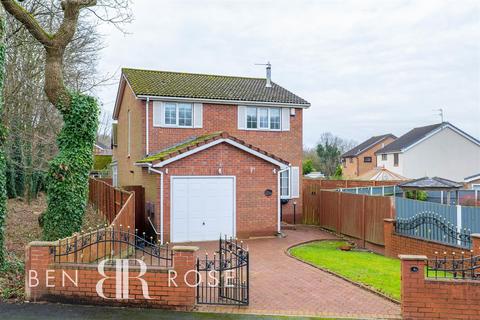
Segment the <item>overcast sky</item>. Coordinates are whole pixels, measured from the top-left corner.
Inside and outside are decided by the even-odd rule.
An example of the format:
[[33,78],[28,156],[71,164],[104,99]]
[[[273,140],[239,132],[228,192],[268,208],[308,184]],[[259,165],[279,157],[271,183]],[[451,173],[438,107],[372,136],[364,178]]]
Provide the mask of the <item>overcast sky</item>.
[[[371,1],[290,1],[230,1],[224,0],[210,1],[200,0],[182,1],[134,0],[132,6],[135,21],[124,28],[129,32],[126,36],[112,27],[102,26],[106,48],[102,51],[99,68],[102,73],[117,72],[117,79],[121,67],[260,77],[265,75],[264,68],[253,64],[271,61],[273,81],[309,101],[312,106],[304,114],[304,145],[313,146],[322,132],[329,131],[344,138],[361,141],[371,136],[389,132],[400,135],[414,127],[440,122],[440,118],[433,109],[443,108],[447,120],[476,137],[480,138],[480,2],[463,0]],[[117,86],[113,85],[99,90],[98,95],[106,110],[112,112]]]

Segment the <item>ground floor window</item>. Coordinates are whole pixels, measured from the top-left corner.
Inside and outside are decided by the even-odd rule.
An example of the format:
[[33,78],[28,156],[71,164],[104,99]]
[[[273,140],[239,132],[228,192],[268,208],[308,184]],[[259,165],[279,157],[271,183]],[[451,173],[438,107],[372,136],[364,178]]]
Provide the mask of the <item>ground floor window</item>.
[[290,172],[291,171],[287,170],[280,173],[280,192],[281,198],[289,198],[290,196]]

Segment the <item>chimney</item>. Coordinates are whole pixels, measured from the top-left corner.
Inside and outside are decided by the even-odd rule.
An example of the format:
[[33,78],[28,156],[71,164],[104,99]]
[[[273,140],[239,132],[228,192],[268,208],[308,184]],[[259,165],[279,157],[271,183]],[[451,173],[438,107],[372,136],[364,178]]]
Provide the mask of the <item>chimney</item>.
[[266,87],[272,87],[271,82],[271,66],[270,62],[267,62],[266,67]]

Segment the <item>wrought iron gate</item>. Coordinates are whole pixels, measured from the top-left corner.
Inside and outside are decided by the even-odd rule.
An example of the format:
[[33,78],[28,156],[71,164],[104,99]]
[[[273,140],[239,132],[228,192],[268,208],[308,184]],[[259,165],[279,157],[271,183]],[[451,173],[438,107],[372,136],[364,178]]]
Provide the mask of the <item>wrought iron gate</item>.
[[196,300],[198,304],[231,305],[249,305],[249,252],[242,242],[238,243],[237,240],[219,237],[219,250],[210,258],[207,253],[203,258],[197,257],[197,287]]

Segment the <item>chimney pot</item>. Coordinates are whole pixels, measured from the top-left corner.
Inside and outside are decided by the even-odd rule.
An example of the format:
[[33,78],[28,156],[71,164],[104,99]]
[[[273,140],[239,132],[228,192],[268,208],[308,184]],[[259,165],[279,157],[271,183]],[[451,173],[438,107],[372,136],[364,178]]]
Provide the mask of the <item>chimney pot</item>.
[[267,62],[266,67],[266,87],[272,87],[271,80],[271,63],[269,62]]

